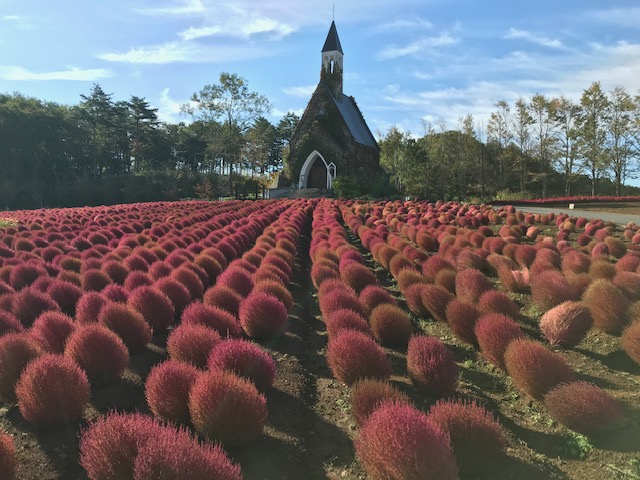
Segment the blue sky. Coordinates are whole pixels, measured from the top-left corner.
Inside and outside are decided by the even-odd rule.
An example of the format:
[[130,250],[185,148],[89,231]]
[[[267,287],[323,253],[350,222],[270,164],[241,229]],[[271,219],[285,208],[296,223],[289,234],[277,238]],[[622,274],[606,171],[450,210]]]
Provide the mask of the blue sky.
[[[345,56],[344,92],[354,96],[373,132],[387,130],[392,124],[416,134],[423,134],[422,119],[435,123],[441,119],[454,128],[460,115],[473,114],[478,125],[485,124],[498,99],[513,101],[540,93],[554,96],[562,94],[576,100],[593,81],[601,81],[605,91],[621,85],[634,95],[640,87],[640,5],[637,0],[539,0],[535,1],[421,0],[337,0],[335,7],[335,19]],[[301,114],[319,78],[320,52],[332,19],[332,0],[238,0],[231,2],[215,0],[111,0],[107,2],[67,1],[0,0],[0,92],[19,92],[45,100],[75,105],[96,81],[117,100],[127,100],[132,95],[145,97],[166,121],[188,120],[179,114],[179,105],[206,84],[217,83],[220,72],[237,73],[248,80],[251,89],[268,96],[274,106],[269,119],[276,123],[287,110]]]

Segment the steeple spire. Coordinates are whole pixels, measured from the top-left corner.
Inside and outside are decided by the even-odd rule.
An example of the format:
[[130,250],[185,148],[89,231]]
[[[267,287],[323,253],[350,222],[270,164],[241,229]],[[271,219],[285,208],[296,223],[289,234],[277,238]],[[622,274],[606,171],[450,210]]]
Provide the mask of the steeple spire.
[[343,57],[344,55],[338,35],[335,21],[332,21],[329,31],[322,50],[322,58],[321,81],[325,83],[330,89],[336,99],[341,100],[343,91]]
[[344,55],[344,53],[342,50],[335,23],[333,20],[324,45],[322,51],[322,52],[337,51]]

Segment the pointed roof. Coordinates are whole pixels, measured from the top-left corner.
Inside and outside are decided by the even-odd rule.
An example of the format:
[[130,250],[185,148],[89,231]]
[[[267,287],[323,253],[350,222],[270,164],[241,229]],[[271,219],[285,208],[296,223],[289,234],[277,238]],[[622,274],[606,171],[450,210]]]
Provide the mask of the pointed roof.
[[342,50],[335,23],[333,20],[324,45],[322,51],[323,52],[333,51],[337,51],[344,55]]

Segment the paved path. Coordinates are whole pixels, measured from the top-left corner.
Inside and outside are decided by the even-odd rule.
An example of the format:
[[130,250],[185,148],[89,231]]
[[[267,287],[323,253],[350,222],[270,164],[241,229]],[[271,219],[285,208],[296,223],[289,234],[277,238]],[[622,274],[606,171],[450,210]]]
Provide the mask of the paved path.
[[608,212],[598,212],[582,210],[557,207],[550,208],[524,205],[525,206],[516,206],[517,209],[525,212],[547,214],[552,212],[557,214],[561,213],[565,213],[571,216],[585,217],[588,219],[600,219],[613,222],[618,224],[625,225],[632,222],[640,226],[640,215],[619,214]]

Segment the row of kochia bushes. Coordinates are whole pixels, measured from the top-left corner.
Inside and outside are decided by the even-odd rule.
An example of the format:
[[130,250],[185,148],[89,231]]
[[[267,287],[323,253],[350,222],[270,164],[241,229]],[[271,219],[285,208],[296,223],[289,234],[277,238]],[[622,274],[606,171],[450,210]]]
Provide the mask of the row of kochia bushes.
[[[119,380],[132,356],[144,350],[154,334],[171,330],[166,343],[170,359],[152,368],[145,385],[146,401],[157,420],[138,414],[108,414],[85,431],[80,442],[80,461],[91,479],[124,478],[153,478],[161,470],[181,478],[241,478],[240,467],[231,463],[219,444],[199,444],[187,428],[170,426],[175,424],[192,425],[198,434],[230,448],[259,438],[267,417],[265,394],[275,377],[275,363],[268,353],[250,339],[266,340],[285,330],[293,299],[288,287],[301,234],[307,227],[313,202],[303,200],[295,202],[234,203],[235,211],[226,204],[199,203],[190,215],[190,203],[181,214],[169,203],[129,232],[127,226],[140,212],[116,215],[97,226],[101,214],[87,213],[83,224],[87,245],[64,235],[70,216],[63,211],[44,220],[22,221],[17,228],[7,228],[3,233],[0,255],[0,398],[8,403],[16,402],[24,418],[39,427],[55,427],[79,421],[93,389]],[[0,441],[0,470],[5,478],[12,478],[17,468],[14,446],[6,434]]]

